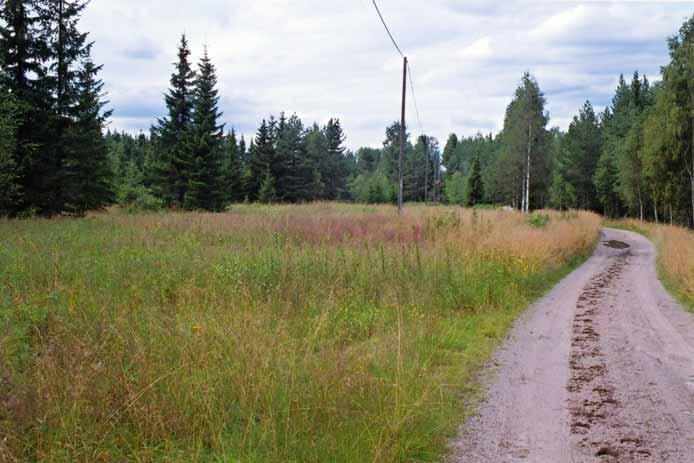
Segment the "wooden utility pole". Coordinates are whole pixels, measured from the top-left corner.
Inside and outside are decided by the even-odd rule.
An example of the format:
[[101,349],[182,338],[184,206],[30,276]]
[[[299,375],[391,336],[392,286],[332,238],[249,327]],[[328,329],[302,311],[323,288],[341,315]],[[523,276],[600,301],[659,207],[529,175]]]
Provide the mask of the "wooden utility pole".
[[398,213],[402,215],[403,203],[404,175],[403,169],[404,161],[405,134],[406,130],[405,127],[406,105],[406,94],[407,74],[408,62],[407,57],[404,57],[403,74],[402,97],[401,117],[400,136],[399,174],[399,185],[398,208]]

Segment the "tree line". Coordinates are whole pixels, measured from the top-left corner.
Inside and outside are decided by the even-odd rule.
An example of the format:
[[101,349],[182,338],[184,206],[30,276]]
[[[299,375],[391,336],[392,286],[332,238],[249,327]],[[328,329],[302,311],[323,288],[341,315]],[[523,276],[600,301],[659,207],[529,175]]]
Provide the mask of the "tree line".
[[460,204],[484,203],[508,205],[523,210],[550,207],[561,209],[575,208],[593,210],[610,217],[630,217],[694,226],[694,58],[694,17],[685,22],[677,34],[668,40],[669,61],[662,69],[662,79],[654,84],[636,71],[629,82],[621,75],[611,104],[599,115],[588,100],[564,133],[556,128],[548,129],[549,116],[545,110],[546,101],[537,81],[527,72],[506,111],[503,130],[497,135],[480,135],[460,139],[453,133],[444,147],[445,193],[448,202]]
[[[339,119],[333,117],[323,127],[316,123],[307,126],[296,114],[273,116],[263,120],[249,144],[232,129],[228,131],[219,122],[222,115],[219,110],[216,71],[206,51],[195,71],[191,63],[191,52],[187,39],[183,36],[178,47],[178,57],[165,98],[167,115],[157,121],[148,134],[133,135],[107,131],[105,139],[113,174],[113,184],[117,201],[122,205],[146,209],[167,208],[217,211],[237,202],[280,202],[295,203],[322,200],[358,201],[370,203],[395,202],[397,194],[400,124],[394,123],[386,129],[385,140],[381,149],[363,148],[354,153],[344,147],[346,137]],[[438,201],[441,195],[442,173],[438,143],[434,138],[421,135],[414,145],[410,142],[410,134],[406,134],[405,165],[405,199],[409,201]]]
[[216,69],[205,49],[195,67],[186,36],[181,38],[169,88],[164,96],[166,115],[155,122],[147,134],[134,135],[106,130],[109,117],[98,67],[91,59],[92,43],[78,25],[87,0],[5,0],[0,7],[0,216],[79,214],[116,203],[142,209],[167,208],[218,211],[235,202],[300,202],[327,200],[390,203],[397,201],[400,132],[405,130],[404,199],[408,201],[473,205],[506,205],[525,211],[544,207],[590,209],[612,217],[628,216],[694,226],[694,18],[685,22],[677,34],[668,40],[669,61],[662,69],[662,79],[654,84],[636,71],[629,82],[622,75],[610,105],[598,114],[588,100],[565,131],[550,127],[545,98],[536,79],[526,72],[506,109],[503,128],[498,134],[479,134],[470,138],[451,134],[442,151],[436,138],[424,134],[414,137],[396,121],[387,127],[380,148],[363,147],[354,152],[347,150],[341,121],[335,117],[324,124],[305,124],[296,114],[265,118],[250,141],[222,125]]
[[79,19],[88,2],[83,0],[6,0],[0,3],[0,215],[79,213],[111,203],[113,199],[107,152],[102,133],[103,126],[111,112],[104,111],[103,84],[98,77],[101,67],[93,63],[91,56],[92,43],[86,34],[79,30]]

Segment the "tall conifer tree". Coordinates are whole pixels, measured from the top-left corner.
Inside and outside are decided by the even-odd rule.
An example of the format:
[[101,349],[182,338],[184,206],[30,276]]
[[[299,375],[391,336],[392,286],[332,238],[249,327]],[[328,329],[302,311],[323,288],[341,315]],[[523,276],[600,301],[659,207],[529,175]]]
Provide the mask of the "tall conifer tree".
[[80,70],[74,83],[74,91],[77,99],[75,106],[69,109],[75,122],[69,126],[65,135],[67,150],[64,163],[63,186],[64,197],[66,202],[65,209],[70,212],[81,214],[88,210],[97,209],[112,203],[116,199],[112,182],[113,176],[103,133],[104,126],[112,111],[103,111],[106,103],[103,99],[103,83],[98,77],[101,67],[96,65],[88,58]]
[[[250,200],[258,199],[259,192],[263,183],[269,184],[270,183],[274,184],[275,181],[272,174],[272,168],[275,162],[275,149],[272,138],[273,124],[264,119],[263,120],[258,130],[254,141],[251,146],[251,157],[248,181],[248,196]],[[268,174],[271,178],[271,182],[267,180]]]
[[222,179],[222,165],[221,161],[223,132],[223,126],[218,123],[221,114],[218,107],[219,99],[217,88],[216,70],[209,57],[207,48],[199,64],[199,69],[195,84],[193,113],[189,141],[191,163],[188,174],[188,187],[185,195],[184,206],[189,209],[201,209],[213,211],[221,209],[224,199]]
[[16,106],[12,111],[16,122],[12,152],[6,161],[15,165],[19,184],[24,193],[21,201],[15,204],[14,213],[24,209],[36,210],[37,192],[42,182],[36,172],[47,168],[41,158],[41,142],[46,138],[43,134],[47,123],[48,98],[45,87],[41,85],[45,73],[42,61],[47,55],[46,44],[41,40],[37,14],[32,1],[26,0],[6,0],[0,7],[0,64],[2,71],[0,75],[5,90],[13,95]]
[[170,80],[171,87],[165,97],[168,116],[158,120],[157,125],[152,128],[152,136],[156,142],[156,155],[157,159],[154,165],[153,180],[155,193],[169,206],[182,207],[189,182],[188,173],[191,166],[191,161],[188,148],[193,111],[195,74],[191,66],[190,59],[191,52],[185,35],[182,35],[178,50],[178,60]]

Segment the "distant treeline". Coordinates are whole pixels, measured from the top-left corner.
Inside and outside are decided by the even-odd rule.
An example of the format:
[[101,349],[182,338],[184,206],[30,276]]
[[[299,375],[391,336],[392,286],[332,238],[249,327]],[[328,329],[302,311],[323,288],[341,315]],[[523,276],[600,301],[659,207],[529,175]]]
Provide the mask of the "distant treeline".
[[586,102],[565,133],[557,129],[547,129],[548,115],[545,111],[545,99],[535,79],[527,73],[506,112],[504,128],[496,137],[482,135],[460,139],[455,135],[450,136],[444,148],[445,190],[447,201],[461,204],[471,195],[470,179],[477,179],[481,165],[483,203],[510,205],[519,209],[526,208],[590,209],[614,218],[624,216],[694,226],[694,57],[691,52],[694,42],[694,18],[684,23],[678,34],[668,41],[670,61],[663,69],[661,81],[653,84],[636,72],[629,83],[621,76],[611,104],[603,113],[596,114],[590,102]]
[[[6,0],[0,10],[0,215],[77,214],[116,203],[138,209],[172,208],[218,211],[235,202],[300,202],[330,200],[387,203],[397,200],[400,123],[387,126],[382,147],[347,151],[341,121],[333,118],[324,125],[305,125],[298,116],[282,114],[263,120],[250,142],[222,124],[215,67],[205,51],[195,70],[185,35],[181,40],[169,90],[165,95],[167,114],[153,125],[148,134],[134,135],[105,131],[110,112],[105,111],[99,69],[90,59],[91,44],[77,28],[86,0]],[[611,217],[628,216],[694,225],[694,59],[690,56],[694,40],[694,17],[669,42],[670,62],[664,66],[662,80],[654,85],[636,72],[629,83],[622,76],[610,107],[598,115],[587,101],[566,132],[548,126],[545,98],[536,79],[526,73],[506,111],[502,132],[463,138],[450,135],[441,154],[438,141],[431,136],[405,134],[404,193],[405,201],[507,205],[526,211],[543,207],[591,209]]]
[[[192,69],[190,58],[191,52],[184,35],[178,49],[178,60],[165,98],[168,114],[153,126],[148,136],[106,132],[106,138],[114,178],[113,184],[119,204],[145,209],[162,207],[218,211],[235,202],[280,202],[295,203],[322,200],[362,201],[372,203],[395,202],[397,195],[400,125],[396,123],[386,129],[386,138],[382,149],[362,148],[353,154],[344,147],[345,136],[339,119],[331,119],[322,127],[315,123],[306,127],[298,115],[271,117],[262,121],[253,139],[248,144],[242,135],[240,139],[233,128],[227,132],[219,122],[220,116],[214,67],[205,53],[196,72]],[[410,142],[408,133],[404,159],[405,199],[409,201],[439,200],[442,176],[438,142],[430,137],[420,136],[414,146]]]

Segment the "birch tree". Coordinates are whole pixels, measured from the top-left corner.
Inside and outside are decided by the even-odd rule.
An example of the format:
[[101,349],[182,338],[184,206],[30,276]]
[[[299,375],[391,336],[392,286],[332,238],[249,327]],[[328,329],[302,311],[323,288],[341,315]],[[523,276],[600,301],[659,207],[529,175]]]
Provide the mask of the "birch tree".
[[526,73],[506,111],[504,127],[501,137],[503,148],[498,166],[500,175],[510,180],[511,190],[505,199],[515,207],[527,213],[536,206],[543,207],[549,181],[549,161],[547,153],[547,130],[548,116],[545,112],[545,98],[537,82],[530,74]]

